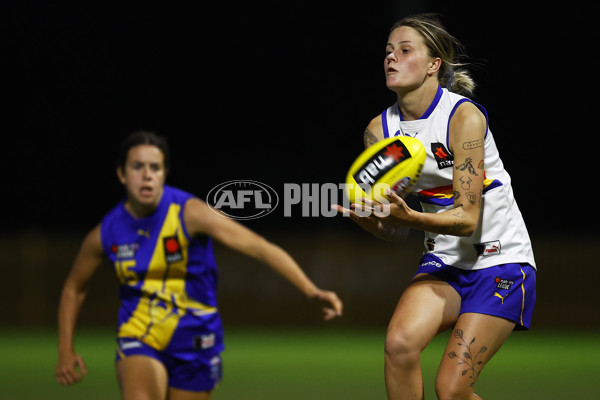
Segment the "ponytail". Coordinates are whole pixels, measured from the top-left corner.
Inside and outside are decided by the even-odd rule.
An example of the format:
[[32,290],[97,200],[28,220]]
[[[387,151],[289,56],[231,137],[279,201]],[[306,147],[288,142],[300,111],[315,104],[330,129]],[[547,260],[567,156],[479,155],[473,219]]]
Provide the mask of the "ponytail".
[[450,91],[467,97],[472,97],[475,89],[476,85],[474,81],[467,70],[462,69],[454,71],[453,67],[447,68],[446,73],[443,78],[440,78],[440,85],[446,88]]
[[421,14],[404,18],[393,25],[391,31],[402,26],[407,26],[413,28],[422,36],[431,56],[438,57],[443,61],[438,73],[438,78],[441,86],[455,93],[469,97],[473,95],[476,84],[466,69],[460,67],[465,66],[459,60],[464,54],[462,44],[454,37],[448,33],[439,20],[437,14]]

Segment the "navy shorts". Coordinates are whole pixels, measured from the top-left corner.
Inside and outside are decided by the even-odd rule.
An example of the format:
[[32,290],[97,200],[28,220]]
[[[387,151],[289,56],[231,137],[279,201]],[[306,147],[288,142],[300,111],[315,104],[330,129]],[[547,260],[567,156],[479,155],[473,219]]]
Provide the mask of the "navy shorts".
[[116,357],[116,361],[118,361],[132,355],[144,355],[158,360],[164,365],[168,373],[169,381],[169,386],[179,389],[191,391],[210,391],[222,380],[222,361],[219,354],[212,354],[205,357],[190,361],[177,358],[168,355],[134,338],[117,338],[118,347]]
[[478,313],[496,316],[508,319],[516,323],[515,330],[529,329],[536,296],[535,288],[536,280],[535,268],[526,263],[515,263],[503,264],[483,269],[473,270],[463,270],[445,264],[437,257],[431,254],[425,254],[422,258],[416,274],[428,273],[448,283],[458,292],[462,301],[460,313]]

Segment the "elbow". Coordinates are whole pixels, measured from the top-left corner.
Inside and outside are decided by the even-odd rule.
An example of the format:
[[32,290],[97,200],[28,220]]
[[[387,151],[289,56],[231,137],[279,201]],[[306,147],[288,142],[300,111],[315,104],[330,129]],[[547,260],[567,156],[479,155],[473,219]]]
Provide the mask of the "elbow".
[[473,234],[475,230],[473,229],[464,229],[463,231],[457,232],[455,236],[462,237],[469,237]]
[[466,222],[462,224],[459,224],[459,225],[456,230],[456,236],[463,237],[469,237],[474,234],[478,227],[478,221],[474,221],[470,222]]
[[472,220],[462,219],[459,221],[454,221],[452,225],[445,228],[443,234],[445,234],[460,237],[468,237],[472,235],[476,231],[478,227],[478,220]]

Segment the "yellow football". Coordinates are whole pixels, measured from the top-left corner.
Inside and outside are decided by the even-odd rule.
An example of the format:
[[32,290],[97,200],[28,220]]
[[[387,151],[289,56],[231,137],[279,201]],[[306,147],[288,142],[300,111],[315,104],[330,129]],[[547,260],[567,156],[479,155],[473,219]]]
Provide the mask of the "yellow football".
[[346,179],[346,193],[351,203],[360,203],[361,197],[377,200],[386,199],[387,190],[390,189],[402,197],[406,195],[420,176],[426,157],[426,151],[421,141],[409,136],[395,136],[377,142],[364,150],[355,160],[348,171]]

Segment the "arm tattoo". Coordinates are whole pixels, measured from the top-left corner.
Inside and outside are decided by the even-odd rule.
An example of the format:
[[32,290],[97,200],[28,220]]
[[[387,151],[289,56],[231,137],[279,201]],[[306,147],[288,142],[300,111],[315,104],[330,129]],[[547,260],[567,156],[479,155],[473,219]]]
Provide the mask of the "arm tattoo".
[[456,212],[452,213],[452,215],[458,218],[459,218],[463,219],[464,217],[464,213],[458,210]]
[[461,176],[459,179],[461,183],[461,187],[465,190],[469,190],[471,185],[472,179],[469,177],[466,178]]
[[473,168],[472,159],[473,158],[467,157],[464,163],[457,166],[456,169],[462,171],[468,170],[468,172],[476,176],[478,176],[474,167]]
[[466,192],[465,194],[468,200],[471,205],[475,205],[475,204],[477,200],[477,196],[475,193],[471,192]]
[[478,140],[466,142],[463,143],[463,149],[468,150],[478,148],[483,146],[484,144],[484,140],[482,139],[480,139]]
[[374,144],[374,143],[378,142],[378,138],[367,128],[364,132],[363,139],[365,148],[367,148]]
[[[458,235],[462,232],[463,232],[467,225],[461,222],[454,222],[452,226],[450,227],[445,228],[442,233],[445,234],[455,236],[453,235]],[[453,214],[454,216],[459,217],[458,215]]]
[[474,386],[478,376],[483,368],[484,361],[478,360],[480,355],[486,352],[488,348],[485,346],[480,347],[477,353],[474,354],[472,347],[476,340],[475,336],[467,345],[467,341],[464,338],[462,329],[455,329],[453,335],[454,337],[458,339],[458,345],[463,347],[464,351],[458,352],[462,354],[458,354],[454,351],[449,352],[447,355],[450,359],[458,359],[458,365],[465,365],[465,369],[461,372],[462,376],[468,376],[470,380],[470,386]]

